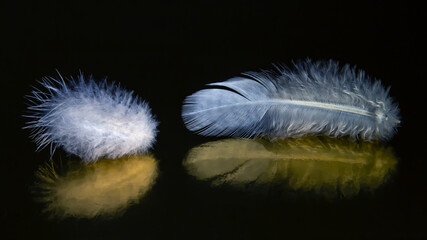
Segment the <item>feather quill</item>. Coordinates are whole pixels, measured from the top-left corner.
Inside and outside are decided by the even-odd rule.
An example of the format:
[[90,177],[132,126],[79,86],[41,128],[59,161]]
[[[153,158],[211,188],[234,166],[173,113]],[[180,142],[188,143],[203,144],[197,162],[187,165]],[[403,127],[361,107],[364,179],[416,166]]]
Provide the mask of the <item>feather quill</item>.
[[187,97],[184,101],[182,112],[183,121],[189,130],[205,136],[223,136],[246,137],[267,136],[273,138],[297,137],[305,135],[325,135],[336,137],[347,135],[353,138],[360,138],[364,140],[371,140],[375,139],[388,140],[394,135],[400,122],[399,110],[397,105],[389,95],[389,88],[384,88],[379,80],[374,81],[362,71],[348,65],[341,66],[334,60],[313,62],[308,60],[295,63],[293,69],[282,67],[275,71],[248,72],[244,73],[244,77],[235,77],[226,81],[208,84],[208,89],[201,90]]
[[44,90],[35,89],[28,98],[32,104],[28,107],[32,114],[24,116],[31,119],[25,128],[33,129],[32,136],[39,150],[51,144],[52,154],[56,147],[61,147],[67,152],[78,156],[87,162],[95,161],[101,157],[115,158],[127,155],[145,152],[151,147],[155,140],[157,123],[153,116],[147,103],[142,101],[131,92],[125,90],[117,84],[94,80],[90,77],[85,79],[82,74],[76,80],[71,79],[66,83],[62,78],[56,79],[47,76],[40,82]]

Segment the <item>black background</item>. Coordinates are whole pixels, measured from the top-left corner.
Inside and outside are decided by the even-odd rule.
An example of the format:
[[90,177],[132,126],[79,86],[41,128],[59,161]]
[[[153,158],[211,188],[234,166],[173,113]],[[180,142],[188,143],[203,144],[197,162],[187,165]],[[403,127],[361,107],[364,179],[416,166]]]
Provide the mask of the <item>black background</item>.
[[[263,1],[170,1],[126,1],[111,3],[102,0],[97,4],[73,1],[32,2],[6,1],[1,3],[1,53],[2,125],[1,196],[2,234],[8,239],[20,238],[69,239],[118,239],[122,237],[137,239],[157,239],[171,237],[231,239],[310,238],[426,238],[426,207],[425,116],[424,86],[426,66],[424,47],[425,41],[424,9],[411,3],[382,1],[315,1],[311,2],[281,1],[274,3]],[[317,60],[330,58],[357,66],[391,87],[391,94],[399,103],[403,121],[398,133],[390,143],[399,158],[398,168],[391,181],[372,195],[363,192],[355,198],[330,201],[310,196],[287,197],[286,193],[271,192],[262,194],[251,193],[225,188],[213,188],[188,176],[180,163],[190,148],[215,139],[197,136],[186,130],[180,116],[182,101],[188,95],[200,89],[207,83],[222,81],[246,71],[272,68],[272,63],[291,64],[292,60],[304,59],[308,57]],[[99,79],[107,76],[109,80],[118,82],[147,101],[160,122],[159,133],[153,152],[160,163],[161,174],[151,192],[122,216],[108,220],[103,219],[81,220],[70,218],[62,220],[52,219],[42,213],[42,206],[34,202],[30,190],[34,182],[34,173],[40,164],[49,159],[49,150],[35,152],[36,145],[28,138],[29,132],[21,129],[26,124],[22,116],[26,107],[24,97],[42,76],[57,76],[55,69],[65,76],[75,76],[81,71]]]

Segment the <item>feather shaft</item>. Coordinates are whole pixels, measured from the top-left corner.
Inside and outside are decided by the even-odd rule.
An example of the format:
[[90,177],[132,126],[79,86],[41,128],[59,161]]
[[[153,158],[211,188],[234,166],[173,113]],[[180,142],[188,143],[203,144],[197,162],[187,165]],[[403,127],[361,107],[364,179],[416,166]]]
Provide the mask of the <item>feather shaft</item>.
[[287,100],[272,100],[268,101],[256,101],[241,103],[237,103],[226,105],[214,107],[188,113],[183,113],[182,116],[187,116],[204,113],[205,112],[218,110],[222,108],[229,108],[237,107],[245,105],[266,105],[270,106],[279,105],[277,106],[284,105],[293,105],[300,106],[317,108],[327,110],[334,110],[349,113],[355,114],[368,117],[376,118],[377,116],[373,113],[366,110],[350,106],[341,105],[337,104],[324,103],[311,101]]

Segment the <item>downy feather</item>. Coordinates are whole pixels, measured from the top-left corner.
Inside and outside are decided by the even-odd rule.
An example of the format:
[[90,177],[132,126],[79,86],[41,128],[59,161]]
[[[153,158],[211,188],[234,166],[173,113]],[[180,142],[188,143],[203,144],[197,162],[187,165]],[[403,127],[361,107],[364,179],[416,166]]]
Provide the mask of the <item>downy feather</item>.
[[147,151],[152,145],[155,139],[157,123],[153,116],[147,103],[142,101],[131,92],[126,91],[117,84],[94,80],[90,77],[86,79],[83,75],[79,75],[77,79],[68,79],[67,84],[62,77],[58,80],[47,76],[40,82],[44,90],[35,89],[28,98],[31,104],[28,108],[32,114],[24,116],[31,119],[24,128],[33,129],[32,137],[40,150],[50,144],[53,150],[57,147],[63,148],[66,152],[79,156],[87,162],[94,161],[101,157],[114,158]]
[[208,89],[201,90],[187,97],[184,101],[182,112],[182,117],[187,128],[199,134],[209,136],[225,136],[244,137],[267,136],[273,138],[298,137],[304,135],[326,135],[334,137],[347,135],[353,138],[360,138],[364,140],[371,140],[375,139],[386,140],[390,139],[395,133],[400,121],[398,106],[389,95],[389,88],[384,88],[378,79],[374,81],[361,70],[345,65],[341,68],[337,62],[332,60],[312,62],[310,59],[294,64],[294,68],[278,67],[278,71],[267,71],[243,73],[244,77],[235,77],[223,82],[208,84]]

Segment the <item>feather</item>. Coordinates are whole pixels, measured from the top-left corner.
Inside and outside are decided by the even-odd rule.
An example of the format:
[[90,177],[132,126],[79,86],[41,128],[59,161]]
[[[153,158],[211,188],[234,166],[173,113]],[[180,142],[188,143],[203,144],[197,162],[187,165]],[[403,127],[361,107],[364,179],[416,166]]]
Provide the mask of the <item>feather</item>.
[[32,104],[28,107],[31,113],[24,116],[32,119],[25,128],[33,129],[32,137],[40,150],[50,144],[53,150],[60,146],[67,152],[81,157],[87,162],[94,161],[101,157],[115,158],[125,155],[133,154],[147,151],[152,145],[155,139],[157,122],[153,117],[147,103],[143,102],[131,92],[124,90],[117,84],[110,84],[105,81],[95,82],[92,77],[85,79],[83,75],[79,75],[77,80],[71,79],[66,84],[62,77],[58,80],[47,76],[40,82],[46,91],[40,90],[36,88],[28,98]]
[[389,88],[385,89],[378,80],[373,81],[362,70],[358,71],[353,67],[345,65],[341,68],[337,62],[331,60],[314,62],[308,59],[294,64],[294,70],[284,67],[278,68],[278,72],[273,71],[250,72],[242,74],[246,77],[236,77],[223,82],[208,84],[208,89],[201,90],[187,97],[184,101],[182,112],[183,121],[189,130],[205,136],[223,136],[246,137],[267,136],[273,138],[297,137],[305,135],[327,135],[333,137],[348,135],[353,138],[360,138],[364,140],[371,140],[375,139],[386,140],[390,139],[395,133],[400,121],[398,106],[389,95]]

